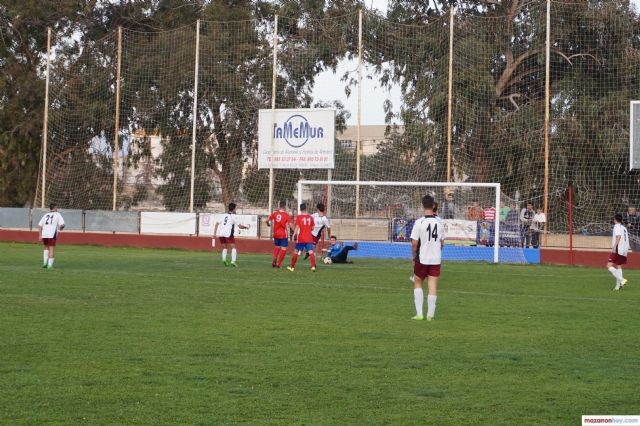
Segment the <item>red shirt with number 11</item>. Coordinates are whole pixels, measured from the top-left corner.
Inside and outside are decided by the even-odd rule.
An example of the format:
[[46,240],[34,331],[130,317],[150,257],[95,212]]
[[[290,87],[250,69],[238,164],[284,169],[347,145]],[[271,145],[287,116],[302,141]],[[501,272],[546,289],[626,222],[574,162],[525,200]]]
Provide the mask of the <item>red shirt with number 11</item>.
[[296,217],[296,225],[300,230],[297,241],[299,243],[313,243],[314,239],[312,233],[314,226],[314,220],[312,216],[307,214],[301,214]]

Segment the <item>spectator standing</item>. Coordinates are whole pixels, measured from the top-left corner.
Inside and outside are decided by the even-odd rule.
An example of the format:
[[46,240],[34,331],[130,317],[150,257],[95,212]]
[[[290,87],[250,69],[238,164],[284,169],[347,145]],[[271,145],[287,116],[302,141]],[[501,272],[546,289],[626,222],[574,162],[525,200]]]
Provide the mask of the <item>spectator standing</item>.
[[500,204],[499,218],[500,222],[505,222],[507,219],[508,214],[511,210],[510,207],[505,205],[504,201],[501,201]]
[[515,202],[511,202],[509,211],[506,216],[506,223],[517,226],[518,224],[518,217],[517,206]]
[[531,227],[535,213],[533,209],[533,205],[531,202],[527,202],[527,206],[521,210],[520,215],[520,221],[521,241],[523,247],[529,248],[531,243]]
[[479,205],[478,201],[473,201],[471,206],[468,207],[467,212],[467,220],[474,221],[478,221],[482,219],[482,215],[483,211],[482,209]]
[[447,192],[444,203],[442,211],[442,219],[455,219],[455,207],[454,194],[451,192]]
[[541,208],[537,208],[536,213],[533,217],[531,226],[532,244],[533,248],[538,248],[540,245],[540,237],[541,233],[544,229],[544,225],[546,221],[546,217]]
[[495,224],[496,216],[496,210],[493,205],[487,204],[484,209],[482,213],[481,232],[480,243],[489,246],[493,246],[493,233]]
[[626,224],[629,236],[629,240],[632,251],[640,251],[640,216],[635,206],[629,206],[628,211],[623,214],[623,223]]

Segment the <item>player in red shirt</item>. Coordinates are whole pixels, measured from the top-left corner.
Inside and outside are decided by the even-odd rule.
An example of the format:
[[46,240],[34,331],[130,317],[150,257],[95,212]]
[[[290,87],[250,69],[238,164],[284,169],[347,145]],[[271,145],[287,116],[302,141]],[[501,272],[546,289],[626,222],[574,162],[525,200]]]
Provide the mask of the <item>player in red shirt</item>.
[[310,254],[311,270],[315,272],[316,268],[316,260],[314,252],[314,239],[312,233],[315,224],[313,217],[306,212],[306,204],[300,204],[300,213],[296,218],[294,235],[297,235],[297,240],[291,262],[291,265],[286,268],[290,271],[294,271],[295,265],[298,257],[305,250]]
[[273,226],[273,233],[274,247],[272,267],[276,268],[280,268],[283,260],[286,255],[289,240],[288,239],[288,233],[289,229],[293,229],[290,216],[286,211],[286,201],[280,201],[279,206],[279,210],[272,213],[266,221],[268,226]]

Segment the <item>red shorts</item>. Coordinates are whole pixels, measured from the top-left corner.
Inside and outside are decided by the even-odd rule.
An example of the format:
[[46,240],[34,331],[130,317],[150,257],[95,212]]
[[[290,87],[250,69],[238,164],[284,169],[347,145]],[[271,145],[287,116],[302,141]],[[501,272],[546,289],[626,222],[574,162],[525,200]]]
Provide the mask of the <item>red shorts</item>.
[[221,244],[235,244],[235,237],[219,237],[219,240]]
[[623,265],[627,263],[627,258],[628,257],[619,255],[616,253],[610,253],[610,255],[607,261],[616,265]]
[[55,246],[56,244],[56,238],[42,238],[42,241],[45,246]]
[[440,273],[441,265],[425,265],[415,261],[414,266],[414,274],[418,277],[423,280],[428,276],[435,277],[439,277]]
[[314,244],[316,244],[320,241],[321,237],[321,234],[317,235],[319,236],[313,236],[314,242]]

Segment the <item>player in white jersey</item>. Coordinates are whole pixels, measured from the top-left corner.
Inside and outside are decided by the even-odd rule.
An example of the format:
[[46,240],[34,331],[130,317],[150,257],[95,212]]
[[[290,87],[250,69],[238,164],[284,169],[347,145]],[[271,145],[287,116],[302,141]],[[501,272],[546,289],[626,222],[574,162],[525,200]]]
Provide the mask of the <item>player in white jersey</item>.
[[236,207],[236,203],[230,203],[228,206],[228,212],[222,215],[215,224],[214,229],[214,245],[216,236],[223,246],[222,255],[222,259],[224,266],[228,266],[227,255],[229,248],[231,248],[231,266],[236,267],[237,253],[234,234],[235,226],[241,229],[249,229],[249,225],[241,224],[237,221],[237,217],[235,213]]
[[629,239],[627,230],[622,223],[623,218],[621,214],[616,214],[614,217],[614,226],[612,236],[612,250],[608,258],[607,267],[616,280],[616,284],[613,290],[621,290],[627,282],[627,280],[623,278],[622,265],[627,263],[627,255],[629,248]]
[[65,228],[65,223],[62,215],[58,212],[55,203],[50,203],[50,211],[44,215],[38,223],[39,233],[45,247],[43,254],[43,268],[52,269],[54,262],[54,249],[55,249],[58,232]]
[[437,283],[440,275],[441,259],[441,254],[445,236],[443,224],[434,213],[434,199],[427,194],[422,200],[425,215],[415,221],[411,232],[412,248],[412,255],[414,263],[414,302],[416,309],[416,315],[411,319],[418,320],[423,320],[423,304],[424,300],[423,283],[426,277],[428,282],[427,313],[426,319],[431,322],[435,315],[437,295]]
[[[322,237],[322,233],[326,228],[326,235],[331,235],[331,231],[330,224],[329,220],[325,213],[325,205],[322,203],[317,203],[317,211],[312,216],[314,220],[314,227],[312,231],[313,240],[316,247],[316,252],[320,252],[322,249],[322,247],[317,247]],[[305,259],[309,258],[309,253],[307,253],[304,258]]]

